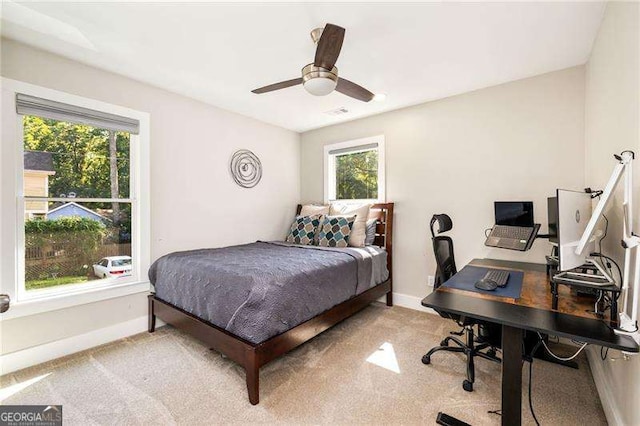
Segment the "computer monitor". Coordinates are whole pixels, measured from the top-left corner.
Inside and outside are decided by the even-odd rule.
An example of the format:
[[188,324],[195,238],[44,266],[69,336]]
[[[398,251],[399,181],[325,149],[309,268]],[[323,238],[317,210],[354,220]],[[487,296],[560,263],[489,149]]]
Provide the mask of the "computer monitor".
[[576,253],[576,249],[591,217],[592,209],[591,195],[582,191],[574,191],[557,189],[557,233],[559,252],[559,271],[565,271],[570,270],[581,266],[585,263],[587,258],[595,249],[595,241],[591,241],[580,255]]
[[529,201],[518,202],[508,201],[510,202],[498,201],[494,202],[495,220],[496,225],[528,227],[534,227],[533,202]]

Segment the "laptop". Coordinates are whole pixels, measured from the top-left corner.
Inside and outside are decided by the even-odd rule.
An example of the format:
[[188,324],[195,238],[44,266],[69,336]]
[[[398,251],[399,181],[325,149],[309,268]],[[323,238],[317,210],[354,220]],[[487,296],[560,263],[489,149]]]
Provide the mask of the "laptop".
[[495,224],[485,242],[486,246],[522,251],[526,251],[531,247],[540,228],[540,224],[535,224],[533,218],[533,202],[529,201],[515,202],[507,202],[502,201],[494,203],[495,219]]

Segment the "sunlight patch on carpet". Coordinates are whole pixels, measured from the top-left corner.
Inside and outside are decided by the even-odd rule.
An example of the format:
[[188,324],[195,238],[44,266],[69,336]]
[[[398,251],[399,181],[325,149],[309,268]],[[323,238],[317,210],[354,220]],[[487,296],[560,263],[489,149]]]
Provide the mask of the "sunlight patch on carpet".
[[13,395],[18,393],[30,386],[42,380],[53,373],[48,373],[16,384],[14,384],[0,389],[0,402],[1,402]]
[[391,371],[400,374],[400,369],[393,346],[390,342],[385,342],[372,354],[365,360],[370,363],[371,363]]

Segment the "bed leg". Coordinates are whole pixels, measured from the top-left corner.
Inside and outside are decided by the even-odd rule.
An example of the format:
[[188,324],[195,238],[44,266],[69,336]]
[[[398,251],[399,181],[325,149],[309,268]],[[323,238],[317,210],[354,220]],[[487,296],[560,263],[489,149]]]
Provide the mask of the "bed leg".
[[154,313],[154,304],[153,297],[151,294],[148,298],[148,332],[152,334],[155,330],[156,321],[156,317]]
[[393,294],[390,290],[386,295],[386,305],[390,307],[393,306]]
[[249,365],[245,366],[247,388],[248,392],[249,400],[252,405],[257,405],[259,402],[259,368],[255,359],[252,359],[249,363]]

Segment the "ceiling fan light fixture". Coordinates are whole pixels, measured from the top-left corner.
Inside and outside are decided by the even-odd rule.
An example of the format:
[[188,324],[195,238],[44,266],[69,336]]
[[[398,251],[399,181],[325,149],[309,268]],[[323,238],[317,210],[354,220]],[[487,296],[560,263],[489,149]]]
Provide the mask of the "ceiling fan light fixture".
[[329,94],[335,90],[337,83],[336,81],[329,78],[318,77],[308,80],[303,83],[305,90],[309,93],[315,96],[324,96]]
[[316,66],[312,63],[305,66],[302,71],[303,86],[307,92],[315,96],[324,96],[329,94],[335,90],[338,80],[338,71],[336,67],[334,67],[330,70]]

